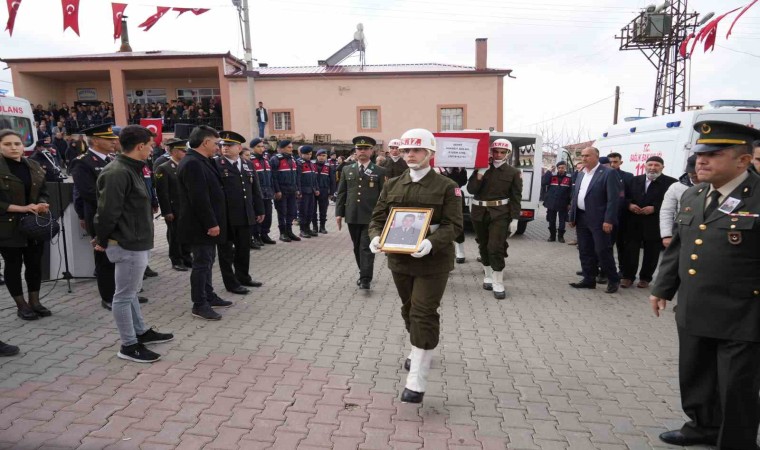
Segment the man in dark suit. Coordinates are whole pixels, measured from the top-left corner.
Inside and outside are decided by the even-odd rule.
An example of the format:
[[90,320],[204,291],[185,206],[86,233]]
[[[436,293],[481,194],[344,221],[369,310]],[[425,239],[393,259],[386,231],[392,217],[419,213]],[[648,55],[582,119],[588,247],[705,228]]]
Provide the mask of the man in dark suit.
[[670,244],[665,251],[659,273],[650,297],[651,307],[657,317],[677,292],[679,305],[675,316],[679,340],[679,379],[683,411],[691,419],[679,429],[660,434],[661,441],[677,446],[714,445],[719,449],[756,449],[760,416],[758,393],[760,389],[760,258],[760,175],[748,172],[752,157],[750,142],[760,137],[760,131],[739,124],[704,120],[693,126],[700,135],[692,150],[697,156],[697,174],[701,183],[688,189],[683,195],[676,219],[676,229]]
[[651,156],[646,162],[646,174],[633,177],[626,190],[625,201],[627,208],[625,215],[626,227],[622,237],[624,242],[623,251],[619,256],[622,273],[621,287],[626,288],[631,286],[635,278],[639,263],[640,250],[643,245],[644,253],[637,288],[644,288],[648,287],[658,263],[662,245],[659,227],[659,214],[665,193],[671,184],[676,183],[676,179],[662,174],[664,167],[664,160],[658,156]]
[[178,174],[181,189],[178,231],[181,243],[192,247],[193,263],[190,280],[191,285],[192,315],[207,320],[220,320],[222,316],[211,308],[215,307],[229,307],[233,303],[219,298],[213,290],[212,279],[213,264],[216,256],[216,245],[225,242],[227,238],[226,198],[219,173],[212,158],[221,145],[219,133],[211,127],[201,125],[192,130],[188,143],[190,148],[178,167]]
[[621,153],[613,152],[607,155],[610,166],[617,174],[621,181],[622,189],[620,193],[621,200],[619,203],[619,208],[618,225],[613,228],[612,236],[612,240],[617,250],[618,256],[618,260],[619,274],[622,274],[622,263],[620,260],[623,254],[624,243],[623,238],[626,226],[625,214],[627,205],[624,199],[630,183],[634,176],[633,173],[622,170],[621,167],[623,164]]
[[618,213],[621,185],[619,179],[612,169],[599,164],[599,150],[593,147],[587,147],[580,153],[585,169],[578,174],[574,188],[569,218],[570,226],[577,227],[578,246],[583,275],[583,279],[579,282],[570,284],[575,288],[595,289],[597,276],[600,266],[608,280],[607,293],[617,293],[620,278],[616,268],[612,248],[611,234],[618,221]]
[[167,225],[167,240],[169,244],[169,255],[173,270],[186,271],[192,266],[192,258],[189,248],[180,244],[177,229],[180,205],[180,183],[177,174],[177,168],[187,152],[186,140],[178,140],[168,147],[170,152],[170,159],[157,167],[155,173],[157,194],[162,215]]

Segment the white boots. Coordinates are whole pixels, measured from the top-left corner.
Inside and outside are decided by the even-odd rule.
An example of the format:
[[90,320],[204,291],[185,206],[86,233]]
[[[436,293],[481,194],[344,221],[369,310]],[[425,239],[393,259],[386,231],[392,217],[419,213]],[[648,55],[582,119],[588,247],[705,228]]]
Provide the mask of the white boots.
[[421,403],[426,389],[427,380],[431,365],[433,353],[433,350],[425,350],[412,346],[412,350],[410,354],[410,367],[405,388],[401,396],[401,401],[405,403]]
[[465,262],[464,244],[462,243],[455,243],[456,263],[461,264]]
[[492,275],[492,286],[494,297],[497,299],[504,299],[506,296],[505,290],[503,282],[503,271],[494,271]]
[[493,282],[493,276],[494,272],[490,266],[483,266],[484,270],[484,272],[483,289],[488,290],[492,290],[493,288],[492,284]]

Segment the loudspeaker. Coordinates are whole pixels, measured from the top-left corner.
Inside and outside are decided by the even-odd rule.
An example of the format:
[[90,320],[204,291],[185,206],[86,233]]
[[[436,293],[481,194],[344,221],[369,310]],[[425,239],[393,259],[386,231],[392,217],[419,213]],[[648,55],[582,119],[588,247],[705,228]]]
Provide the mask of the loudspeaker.
[[192,130],[196,125],[190,124],[183,124],[179,123],[175,125],[175,130],[174,137],[178,139],[188,139]]

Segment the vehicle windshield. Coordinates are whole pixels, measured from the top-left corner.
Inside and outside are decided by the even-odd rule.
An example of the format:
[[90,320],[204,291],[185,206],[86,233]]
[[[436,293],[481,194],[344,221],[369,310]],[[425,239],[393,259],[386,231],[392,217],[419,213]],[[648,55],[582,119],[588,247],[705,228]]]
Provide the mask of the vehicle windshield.
[[34,141],[32,123],[28,118],[16,116],[4,115],[0,114],[0,129],[11,129],[21,134],[23,143],[25,147],[29,147],[33,145]]

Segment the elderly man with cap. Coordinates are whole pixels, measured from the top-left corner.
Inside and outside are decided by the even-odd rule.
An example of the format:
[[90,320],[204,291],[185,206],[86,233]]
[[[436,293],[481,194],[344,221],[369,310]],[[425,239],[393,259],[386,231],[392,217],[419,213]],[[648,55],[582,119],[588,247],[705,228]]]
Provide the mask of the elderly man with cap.
[[760,389],[760,262],[760,176],[747,170],[752,160],[751,141],[760,138],[760,131],[740,124],[717,121],[702,121],[693,125],[699,136],[692,150],[697,156],[696,168],[700,183],[688,189],[683,195],[676,220],[677,228],[664,254],[650,300],[654,314],[658,316],[672,298],[678,293],[678,309],[675,315],[679,342],[679,376],[682,407],[689,420],[679,429],[660,434],[661,441],[677,446],[714,445],[719,449],[756,449],[760,419],[758,396]]
[[292,232],[292,226],[297,214],[297,200],[301,197],[300,186],[300,180],[297,163],[293,155],[293,146],[291,140],[281,140],[278,144],[278,152],[269,159],[273,174],[272,178],[274,193],[274,202],[278,215],[278,223],[280,234],[280,240],[284,242],[298,241],[302,240]]
[[639,274],[638,288],[648,288],[657,266],[662,248],[662,242],[660,233],[659,218],[660,209],[666,192],[676,179],[663,174],[664,162],[660,156],[650,156],[646,162],[645,174],[634,176],[625,192],[625,199],[627,211],[625,221],[627,225],[623,237],[623,254],[619,256],[622,273],[620,287],[627,288],[632,285],[638,268],[640,249],[644,248],[642,265]]
[[266,244],[273,245],[277,243],[269,236],[272,223],[272,216],[273,206],[272,201],[274,197],[273,177],[270,163],[264,152],[268,147],[263,139],[255,138],[249,143],[253,153],[251,162],[256,173],[261,190],[262,196],[262,202],[264,209],[264,217],[263,221],[255,223],[252,228],[252,248],[260,247]]
[[687,189],[699,183],[698,177],[696,173],[696,154],[692,154],[687,160],[685,172],[679,179],[679,182],[671,184],[664,196],[659,213],[660,231],[663,247],[669,247],[674,231],[676,215],[680,209],[680,201],[683,194]]
[[225,288],[230,292],[243,295],[250,291],[243,286],[260,287],[263,283],[253,280],[249,273],[250,267],[250,256],[251,226],[264,220],[264,209],[260,186],[257,181],[252,164],[240,157],[245,137],[233,131],[219,131],[222,142],[222,155],[214,159],[221,178],[226,200],[227,211],[228,233],[226,241],[218,243],[219,263]]
[[370,289],[374,271],[374,255],[369,248],[370,239],[368,231],[373,209],[378,200],[386,178],[384,169],[370,162],[376,140],[365,136],[360,136],[353,139],[355,153],[357,162],[343,167],[338,188],[335,212],[338,230],[341,231],[343,220],[347,225],[352,240],[355,259],[359,270],[359,276],[357,283],[360,289],[366,290]]
[[177,232],[180,204],[180,184],[177,174],[177,170],[180,162],[187,152],[187,140],[181,140],[177,139],[167,145],[170,155],[169,159],[155,169],[156,187],[161,213],[166,223],[167,240],[169,245],[169,256],[173,269],[179,271],[188,271],[192,264],[192,257],[189,247],[180,244]]
[[438,309],[448,281],[449,274],[454,268],[455,252],[453,242],[463,229],[463,218],[461,202],[462,192],[457,183],[431,169],[430,162],[436,150],[435,138],[429,130],[413,129],[402,134],[400,146],[409,169],[403,175],[388,180],[373,211],[369,231],[371,239],[370,250],[374,253],[381,252],[380,237],[393,207],[429,208],[433,210],[429,229],[425,238],[413,254],[388,253],[387,260],[402,304],[401,314],[410,335],[411,351],[406,366],[409,372],[400,401],[408,403],[422,403],[434,350],[439,343],[440,321]]
[[471,203],[471,217],[478,241],[481,260],[484,270],[483,289],[492,290],[496,299],[507,298],[503,282],[503,273],[508,246],[507,237],[516,229],[521,210],[522,188],[523,184],[520,171],[509,164],[508,159],[513,150],[512,143],[506,139],[497,139],[491,145],[491,161],[488,168],[475,170],[468,180],[467,189],[474,197]]
[[326,225],[329,200],[336,190],[335,171],[327,162],[327,151],[324,149],[319,149],[316,154],[317,160],[315,164],[317,187],[319,193],[316,197],[317,208],[315,208],[312,217],[312,223],[314,230],[327,235]]
[[300,237],[305,238],[318,237],[318,229],[311,230],[310,226],[313,216],[316,212],[316,198],[320,193],[317,184],[317,180],[316,165],[311,160],[313,149],[311,146],[305,145],[299,148],[300,157],[296,160],[298,169],[301,196],[298,203],[299,207],[299,215]]
[[399,139],[393,139],[388,143],[389,153],[382,165],[382,166],[386,171],[386,175],[388,179],[394,178],[403,174],[407,168],[407,164],[404,159],[399,149],[400,141]]

